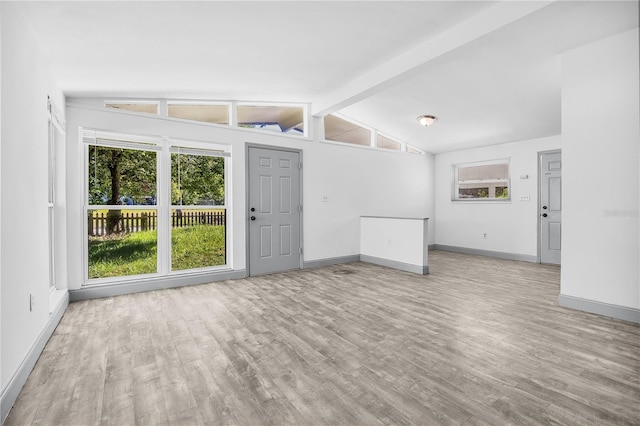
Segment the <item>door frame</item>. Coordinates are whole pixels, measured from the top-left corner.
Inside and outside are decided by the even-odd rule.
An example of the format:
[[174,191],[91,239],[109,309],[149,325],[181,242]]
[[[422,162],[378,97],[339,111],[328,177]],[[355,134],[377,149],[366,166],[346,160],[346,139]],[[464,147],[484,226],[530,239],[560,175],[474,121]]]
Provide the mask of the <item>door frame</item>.
[[249,175],[250,171],[249,166],[249,153],[251,148],[266,149],[266,150],[292,152],[299,154],[300,173],[299,186],[300,202],[301,210],[299,211],[300,233],[300,244],[299,267],[302,270],[304,263],[303,258],[304,254],[303,243],[304,240],[303,235],[304,224],[303,223],[303,179],[303,150],[299,149],[272,145],[268,145],[246,142],[245,147],[245,219],[244,223],[245,227],[245,267],[247,276],[251,276],[250,259],[250,241],[249,218],[250,218],[249,209],[250,180]]
[[538,183],[537,181],[538,188],[537,193],[538,197],[536,209],[537,219],[537,263],[540,264],[542,263],[541,258],[541,241],[542,237],[541,232],[542,231],[541,222],[542,221],[540,212],[542,209],[541,190],[542,192],[542,156],[547,154],[551,154],[562,153],[562,149],[552,149],[554,150],[539,151],[537,154],[537,165]]

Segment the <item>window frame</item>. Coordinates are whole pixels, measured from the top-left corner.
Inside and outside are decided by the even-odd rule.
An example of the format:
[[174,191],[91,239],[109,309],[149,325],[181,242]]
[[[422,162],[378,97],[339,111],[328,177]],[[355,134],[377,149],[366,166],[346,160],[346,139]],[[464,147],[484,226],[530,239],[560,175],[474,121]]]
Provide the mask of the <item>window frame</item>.
[[[166,106],[165,110],[166,114],[161,113],[159,107],[159,114],[173,120],[179,120],[191,123],[203,123],[209,125],[228,127],[233,127],[233,102],[215,101],[201,101],[179,100],[173,100],[169,99],[164,102]],[[189,118],[174,117],[169,115],[169,109],[171,105],[194,106],[225,106],[227,109],[228,124],[213,123],[197,120],[187,119]]]
[[[231,246],[232,235],[229,224],[231,220],[230,209],[231,188],[230,185],[230,171],[231,165],[230,150],[216,150],[212,149],[210,144],[204,145],[200,142],[190,141],[183,139],[170,140],[167,148],[168,152],[168,172],[167,176],[168,184],[167,205],[168,209],[166,213],[167,220],[171,217],[171,210],[177,207],[183,207],[195,210],[206,210],[214,208],[224,210],[226,219],[225,228],[225,264],[205,267],[177,270],[172,269],[171,227],[167,226],[169,237],[167,273],[168,276],[182,275],[229,269],[231,264],[231,253],[228,251]],[[184,152],[185,154],[202,155],[206,155],[214,157],[222,157],[224,161],[224,205],[219,205],[192,206],[174,205],[171,199],[171,154]]]
[[56,228],[55,224],[57,203],[56,202],[56,185],[58,184],[56,176],[58,170],[56,166],[57,160],[56,152],[58,148],[58,133],[62,140],[63,146],[66,134],[65,130],[66,126],[61,114],[48,96],[47,103],[48,137],[47,144],[47,173],[48,185],[47,206],[48,236],[49,288],[50,292],[57,290],[55,244],[56,246]]
[[[158,100],[104,100],[103,103],[105,109],[110,110],[114,110],[133,114],[152,115],[154,116],[161,115],[161,102]],[[156,113],[152,113],[137,111],[133,111],[129,110],[109,107],[109,105],[119,105],[117,104],[124,105],[132,104],[149,105],[156,105]]]
[[[261,102],[241,101],[233,102],[233,125],[235,128],[247,131],[254,131],[262,133],[266,133],[276,135],[284,135],[296,138],[309,138],[309,113],[308,115],[309,108],[308,104],[302,103],[274,102]],[[267,130],[239,127],[238,119],[239,115],[238,107],[247,107],[245,106],[268,107],[289,107],[302,108],[303,124],[304,129],[302,135],[293,134],[284,132],[279,133]]]
[[[323,143],[336,144],[343,146],[348,146],[360,148],[378,150],[389,153],[402,153],[412,155],[424,155],[425,151],[419,149],[414,146],[364,123],[358,121],[338,112],[333,112],[322,117],[322,127],[321,140]],[[364,129],[370,132],[370,143],[366,145],[351,143],[326,139],[324,119],[327,115],[331,115]],[[379,145],[379,135],[394,142],[400,144],[400,149],[393,149],[381,147]],[[410,152],[411,149],[417,152]]]
[[[83,223],[82,227],[83,253],[83,287],[123,283],[148,279],[168,278],[178,276],[187,276],[213,272],[230,270],[233,261],[231,247],[232,234],[231,221],[232,211],[230,207],[231,187],[230,177],[231,159],[231,146],[226,144],[156,136],[139,135],[86,128],[79,128],[79,136],[83,154]],[[171,271],[171,228],[170,224],[171,200],[171,146],[190,148],[219,153],[217,156],[224,157],[225,204],[214,208],[225,209],[227,220],[225,232],[225,264],[208,267]],[[154,273],[96,278],[89,278],[88,217],[88,211],[96,209],[105,210],[125,210],[130,211],[155,209],[157,213],[157,267]],[[137,149],[156,152],[156,204],[152,206],[146,205],[89,205],[89,163],[88,159],[89,149],[95,145],[107,147]]]
[[[511,185],[511,157],[463,163],[451,164],[451,201],[458,203],[510,203],[511,201],[512,190]],[[469,167],[487,166],[505,164],[507,165],[508,176],[505,181],[508,193],[508,196],[503,198],[490,197],[478,198],[459,198],[459,186],[460,182],[458,177],[460,168]],[[486,183],[496,182],[496,180],[490,181],[490,180]]]
[[[322,117],[323,121],[322,132],[322,141],[329,143],[334,143],[339,144],[345,146],[349,146],[363,148],[369,148],[380,149],[376,147],[377,135],[375,129],[349,117],[337,112],[333,112],[335,113],[328,114]],[[325,118],[327,115],[331,115],[342,120],[369,131],[370,137],[369,144],[367,145],[353,143],[334,140],[326,139],[326,133]]]
[[[382,150],[393,152],[407,152],[407,144],[398,140],[398,139],[391,136],[385,133],[376,130],[376,135],[375,139],[376,147]],[[379,136],[389,140],[394,143],[399,144],[399,149],[385,148],[380,146],[379,141]]]

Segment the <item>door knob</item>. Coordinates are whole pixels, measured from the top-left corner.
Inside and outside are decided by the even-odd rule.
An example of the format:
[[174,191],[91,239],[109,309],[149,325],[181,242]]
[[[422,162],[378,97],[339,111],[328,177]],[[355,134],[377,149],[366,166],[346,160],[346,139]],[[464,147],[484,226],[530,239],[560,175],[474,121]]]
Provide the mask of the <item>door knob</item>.
[[542,217],[546,217],[549,215],[547,213],[543,213],[542,216]]
[[250,218],[252,221],[256,220],[256,217],[255,216],[251,216]]
[[541,207],[545,210],[549,207],[546,206]]
[[[253,207],[250,209],[253,213],[255,210],[255,208]],[[544,208],[546,208],[545,206]]]

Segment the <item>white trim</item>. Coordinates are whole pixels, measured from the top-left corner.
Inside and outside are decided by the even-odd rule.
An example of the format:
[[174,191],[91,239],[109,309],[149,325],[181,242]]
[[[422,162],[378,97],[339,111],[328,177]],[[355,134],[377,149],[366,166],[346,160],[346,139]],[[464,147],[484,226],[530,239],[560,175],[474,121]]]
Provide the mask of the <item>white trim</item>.
[[320,143],[344,147],[362,149],[369,150],[377,152],[381,152],[389,154],[418,156],[421,155],[426,155],[426,153],[417,154],[411,153],[404,151],[393,150],[375,147],[355,144],[344,142],[325,140],[322,139],[317,142]]
[[182,154],[189,155],[194,155],[214,157],[230,157],[230,153],[227,151],[223,151],[212,149],[188,148],[190,147],[179,146],[172,142],[169,147],[169,152],[172,153]]
[[9,380],[7,385],[2,391],[0,398],[0,423],[5,421],[11,409],[45,347],[47,343],[60,321],[69,303],[69,293],[65,290],[59,290],[64,293],[58,298],[58,303],[51,311],[49,319],[42,330],[38,335],[12,377]]
[[202,273],[196,273],[177,275],[169,275],[161,277],[156,277],[140,280],[125,281],[100,285],[85,286],[80,289],[69,291],[70,302],[100,298],[158,290],[182,287],[184,286],[204,284],[220,281],[224,281],[236,279],[242,279],[247,276],[245,270],[238,270],[226,269],[224,270]]

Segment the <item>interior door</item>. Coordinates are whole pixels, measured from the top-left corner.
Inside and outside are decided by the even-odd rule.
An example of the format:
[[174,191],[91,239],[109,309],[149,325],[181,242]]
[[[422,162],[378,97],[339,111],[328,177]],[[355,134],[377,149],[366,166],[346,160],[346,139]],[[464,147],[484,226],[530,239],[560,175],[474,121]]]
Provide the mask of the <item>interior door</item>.
[[296,152],[262,148],[250,147],[248,154],[248,188],[249,275],[270,273],[300,268],[301,251],[300,246],[301,202],[300,191],[300,153]]
[[557,264],[561,264],[561,236],[562,214],[562,199],[561,186],[562,178],[561,174],[562,170],[561,152],[544,153],[540,153],[540,191],[539,204],[540,234],[539,238],[540,250],[540,263]]

